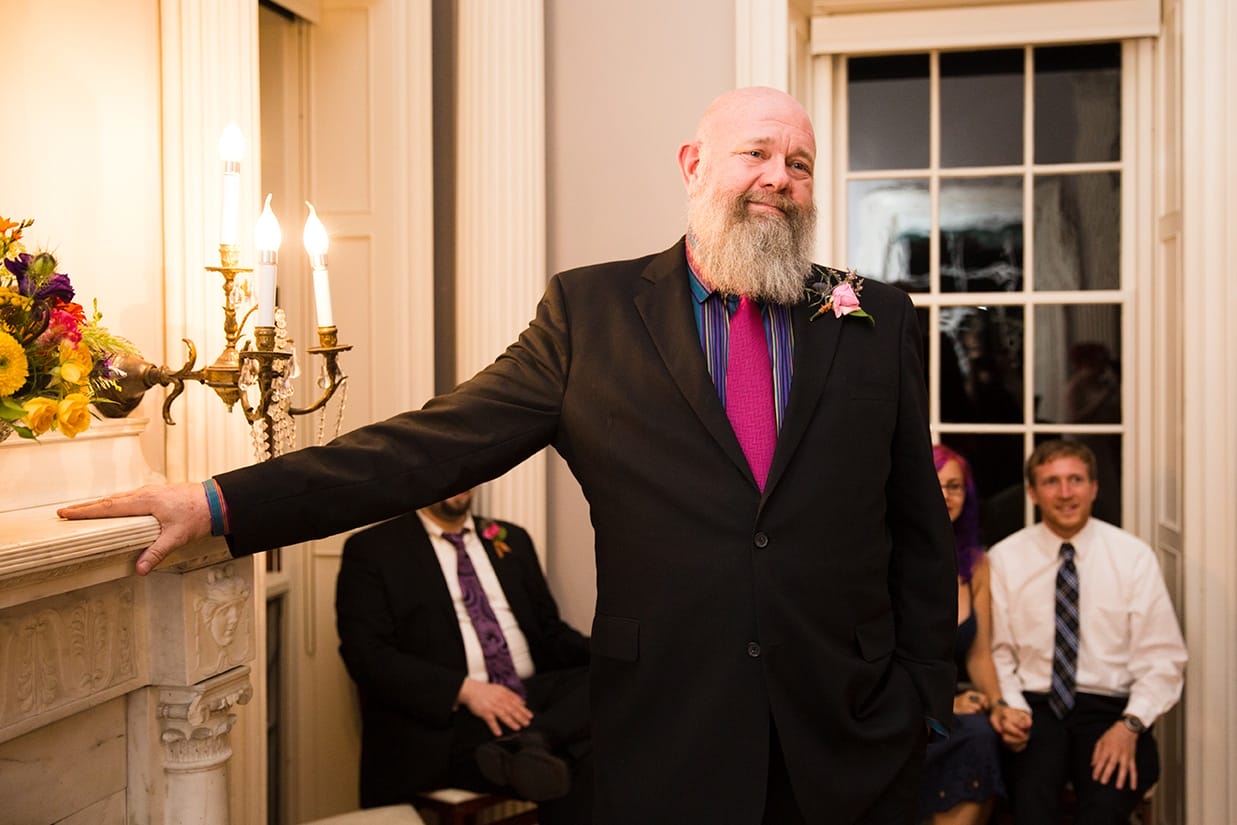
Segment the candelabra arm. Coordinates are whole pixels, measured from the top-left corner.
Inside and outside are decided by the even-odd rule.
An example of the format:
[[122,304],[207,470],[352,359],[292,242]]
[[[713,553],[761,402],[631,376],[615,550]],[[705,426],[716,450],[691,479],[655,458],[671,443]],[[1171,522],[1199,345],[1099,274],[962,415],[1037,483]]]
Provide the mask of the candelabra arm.
[[339,366],[338,359],[340,353],[350,350],[352,345],[337,345],[337,329],[334,325],[318,327],[318,333],[320,346],[306,349],[307,353],[321,355],[324,359],[324,368],[326,379],[322,395],[313,403],[306,407],[289,407],[289,413],[295,417],[317,411],[326,405],[347,378]]
[[147,390],[156,385],[171,386],[172,390],[164,400],[162,411],[163,420],[169,425],[175,424],[171,416],[171,405],[184,391],[185,380],[204,380],[203,371],[193,369],[196,359],[196,347],[189,339],[182,339],[188,350],[188,359],[180,369],[174,371],[166,366],[155,365],[135,354],[124,354],[114,358],[111,365],[119,377],[115,379],[114,386],[105,388],[96,393],[96,407],[104,417],[124,417],[137,407]]

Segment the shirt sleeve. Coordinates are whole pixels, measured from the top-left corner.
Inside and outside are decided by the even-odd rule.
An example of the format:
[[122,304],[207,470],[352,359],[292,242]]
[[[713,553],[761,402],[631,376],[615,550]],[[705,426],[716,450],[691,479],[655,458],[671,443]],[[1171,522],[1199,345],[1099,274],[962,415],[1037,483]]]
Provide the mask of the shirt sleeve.
[[1003,700],[1011,707],[1031,713],[1030,708],[1022,693],[1021,680],[1017,672],[1017,659],[1014,642],[1010,628],[1009,601],[1003,552],[995,547],[989,555],[992,626],[992,656]]
[[1129,621],[1130,653],[1127,668],[1133,680],[1125,713],[1136,716],[1148,727],[1179,700],[1183,688],[1184,668],[1188,657],[1175,612],[1154,553],[1148,547],[1139,560],[1131,598],[1131,609]]

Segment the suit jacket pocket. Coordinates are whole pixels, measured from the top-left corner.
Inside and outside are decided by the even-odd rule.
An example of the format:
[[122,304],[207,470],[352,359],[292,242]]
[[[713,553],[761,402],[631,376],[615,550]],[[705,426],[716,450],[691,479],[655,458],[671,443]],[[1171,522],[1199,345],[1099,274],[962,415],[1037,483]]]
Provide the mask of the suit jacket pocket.
[[887,614],[865,622],[856,626],[854,633],[860,656],[867,662],[875,662],[893,654],[895,646],[895,629],[892,615]]
[[638,659],[639,647],[639,622],[633,619],[597,614],[594,619],[591,637],[591,654],[634,663]]

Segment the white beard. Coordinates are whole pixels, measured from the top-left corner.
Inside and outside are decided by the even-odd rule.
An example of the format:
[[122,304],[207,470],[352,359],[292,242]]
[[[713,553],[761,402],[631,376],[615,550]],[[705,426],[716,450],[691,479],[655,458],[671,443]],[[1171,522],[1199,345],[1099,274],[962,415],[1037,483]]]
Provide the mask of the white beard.
[[[765,195],[747,192],[731,200],[702,185],[689,195],[688,221],[693,257],[700,270],[699,274],[707,285],[725,294],[744,295],[759,301],[790,305],[803,301],[815,242],[816,210],[814,205],[804,211],[783,195]],[[749,214],[747,205],[752,202],[771,203],[781,208],[784,214]]]

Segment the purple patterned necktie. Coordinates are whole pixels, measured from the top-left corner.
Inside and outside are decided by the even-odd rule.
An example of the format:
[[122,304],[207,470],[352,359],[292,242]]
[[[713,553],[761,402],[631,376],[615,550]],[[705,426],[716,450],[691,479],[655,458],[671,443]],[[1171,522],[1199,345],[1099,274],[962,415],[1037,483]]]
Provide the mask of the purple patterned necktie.
[[517,673],[506,640],[470,558],[465,550],[464,531],[455,533],[443,532],[442,536],[454,546],[457,552],[457,575],[466,610],[481,644],[488,676],[491,683],[506,686],[521,696],[525,696],[525,689]]
[[744,295],[730,320],[726,382],[726,412],[760,489],[764,491],[777,438],[771,361],[761,311],[758,305]]

